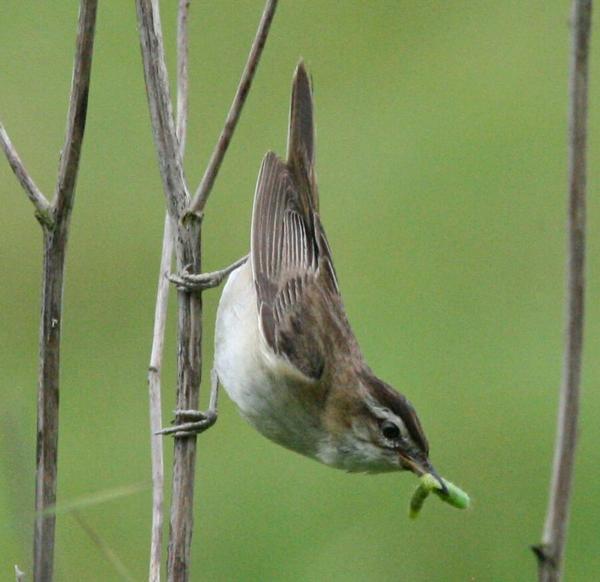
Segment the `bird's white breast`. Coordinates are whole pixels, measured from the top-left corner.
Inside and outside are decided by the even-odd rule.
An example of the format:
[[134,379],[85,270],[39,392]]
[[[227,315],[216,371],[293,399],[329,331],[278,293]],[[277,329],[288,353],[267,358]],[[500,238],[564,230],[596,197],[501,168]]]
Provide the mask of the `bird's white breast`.
[[259,328],[256,293],[253,282],[250,260],[230,275],[223,291],[217,313],[215,337],[215,364],[218,376],[229,396],[235,402],[241,413],[259,432],[282,445],[310,456],[315,456],[323,435],[321,428],[316,425],[314,415],[302,404],[303,390],[307,382],[299,377],[299,372],[285,360],[277,355],[267,346]]

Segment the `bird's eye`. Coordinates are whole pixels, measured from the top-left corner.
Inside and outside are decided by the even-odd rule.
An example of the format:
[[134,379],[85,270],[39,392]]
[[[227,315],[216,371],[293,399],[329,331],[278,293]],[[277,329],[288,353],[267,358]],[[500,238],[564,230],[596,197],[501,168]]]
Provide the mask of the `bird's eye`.
[[381,426],[381,430],[384,437],[389,440],[395,440],[399,438],[401,434],[399,427],[395,424],[389,421],[384,421]]

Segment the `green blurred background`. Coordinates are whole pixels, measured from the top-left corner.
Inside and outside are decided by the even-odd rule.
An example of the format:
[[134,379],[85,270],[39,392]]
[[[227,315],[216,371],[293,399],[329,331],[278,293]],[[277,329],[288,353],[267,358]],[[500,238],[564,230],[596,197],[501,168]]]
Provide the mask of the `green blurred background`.
[[[565,245],[566,137],[569,2],[282,1],[248,102],[210,201],[204,228],[206,269],[219,268],[247,252],[252,194],[261,158],[267,149],[284,152],[290,79],[299,55],[305,58],[314,78],[318,129],[318,166],[323,212],[349,316],[372,368],[413,400],[428,432],[435,467],[472,494],[473,510],[460,513],[432,499],[417,522],[407,521],[407,502],[417,482],[412,475],[359,476],[334,471],[271,444],[247,426],[224,396],[218,425],[200,438],[193,559],[193,580],[316,580],[497,581],[534,579],[535,563],[528,546],[540,539],[547,499],[562,356]],[[148,118],[133,2],[100,2],[88,122],[67,263],[62,371],[59,498],[61,503],[150,479],[146,383],[164,206]],[[33,493],[41,237],[29,204],[3,158],[0,162],[0,345],[0,580],[11,579],[14,562],[30,573]],[[0,116],[30,171],[44,191],[51,192],[63,137],[78,3],[4,2],[0,10]],[[600,60],[596,25],[592,37],[590,130],[588,316],[581,427],[566,565],[568,581],[594,580],[600,568],[599,373],[598,233],[598,141]],[[190,128],[185,166],[189,183],[195,189],[224,120],[262,10],[263,0],[192,4]],[[151,495],[148,489],[83,509],[82,515],[140,581],[147,576]],[[120,580],[119,576],[69,513],[57,518],[56,580]],[[174,334],[171,316],[164,382],[164,413],[167,420],[174,405]],[[220,292],[206,293],[205,371],[210,368],[214,313]],[[176,2],[163,2],[163,21],[172,74]]]

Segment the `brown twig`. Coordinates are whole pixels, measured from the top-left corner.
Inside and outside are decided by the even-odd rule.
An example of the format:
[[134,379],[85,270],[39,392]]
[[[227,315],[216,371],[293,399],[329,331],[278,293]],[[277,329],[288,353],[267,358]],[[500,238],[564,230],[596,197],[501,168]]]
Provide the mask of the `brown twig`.
[[158,0],[136,0],[137,16],[147,95],[156,150],[168,210],[172,219],[177,221],[185,208],[188,197],[173,119],[173,110],[169,92],[168,78],[165,60]]
[[563,556],[568,522],[577,436],[582,358],[584,319],[585,261],[585,210],[588,65],[592,1],[588,0],[574,0],[572,15],[573,36],[570,81],[569,161],[568,263],[567,288],[567,318],[564,369],[560,397],[552,480],[545,527],[541,544],[533,548],[538,560],[539,581],[552,582],[561,580]]
[[5,153],[13,170],[36,209],[36,215],[43,228],[44,240],[43,288],[40,332],[40,363],[38,389],[37,451],[34,544],[34,569],[33,580],[38,581],[52,580],[55,531],[55,513],[46,511],[56,503],[58,426],[59,422],[59,382],[62,305],[65,259],[70,219],[85,127],[97,7],[97,0],[81,0],[65,142],[62,152],[55,194],[50,205],[29,176],[4,131],[0,132]]
[[26,169],[3,126],[0,122],[0,142],[7,159],[14,173],[28,197],[33,204],[36,210],[36,215],[42,223],[51,226],[53,221],[51,215],[51,207],[47,199],[35,183]]
[[[185,269],[193,273],[201,273],[201,215],[192,215],[185,223],[182,219],[190,201],[183,173],[183,151],[187,114],[187,34],[186,27],[188,2],[181,0],[178,22],[178,67],[180,71],[178,85],[180,89],[177,133],[173,121],[173,109],[170,97],[159,12],[158,0],[136,0],[138,23],[146,86],[154,139],[169,216],[174,231],[177,272],[182,273]],[[169,581],[188,581],[190,573],[190,553],[193,522],[193,504],[196,445],[195,435],[175,435],[169,550],[167,569]],[[202,301],[201,294],[180,289],[178,293],[178,359],[177,410],[194,410],[198,408],[201,373]],[[271,7],[261,23],[264,33],[252,52],[255,56],[249,59],[251,66],[247,81],[239,92],[239,101],[234,118],[223,132],[224,138],[220,155],[221,160],[231,138],[268,32],[276,1],[270,0],[266,5]],[[221,161],[213,166],[211,182],[205,188],[204,201],[209,194]]]
[[266,42],[277,5],[277,0],[267,0],[246,64],[235,95],[227,116],[224,126],[212,153],[208,165],[188,210],[186,214],[194,214],[201,217],[215,180],[227,150],[247,97]]
[[[170,219],[175,228],[175,249],[178,271],[189,265],[196,271],[200,272],[200,220],[190,221],[184,226],[179,220],[189,200],[183,174],[181,158],[173,121],[173,111],[169,93],[158,1],[154,0],[136,0],[138,22],[147,93],[152,124],[153,134],[159,160],[159,166]],[[183,581],[189,578],[191,540],[193,523],[193,502],[196,438],[180,438],[175,440],[169,550],[167,570],[169,581]],[[201,298],[184,292],[178,292],[178,359],[177,408],[198,409],[201,366]]]
[[[72,206],[76,181],[80,163],[80,158],[85,128],[90,81],[97,6],[97,0],[82,0],[80,5],[79,26],[70,97],[65,140],[62,150],[56,189],[53,204],[56,208],[57,222],[63,222],[67,226]],[[64,220],[60,219],[63,215],[67,216]]]

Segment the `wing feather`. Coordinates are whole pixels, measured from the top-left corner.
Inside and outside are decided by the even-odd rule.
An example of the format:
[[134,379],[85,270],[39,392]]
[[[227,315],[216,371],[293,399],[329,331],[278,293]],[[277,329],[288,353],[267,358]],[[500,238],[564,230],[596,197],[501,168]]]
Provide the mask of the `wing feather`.
[[276,353],[288,359],[300,372],[312,379],[320,378],[324,365],[324,353],[315,301],[323,299],[316,289],[324,287],[337,292],[337,284],[332,276],[331,257],[328,247],[323,245],[325,235],[308,193],[302,194],[287,165],[271,152],[264,157],[258,180],[253,211],[251,257],[261,328],[268,345]]

